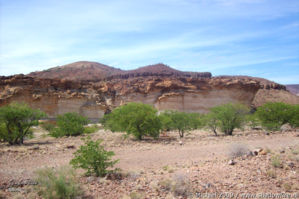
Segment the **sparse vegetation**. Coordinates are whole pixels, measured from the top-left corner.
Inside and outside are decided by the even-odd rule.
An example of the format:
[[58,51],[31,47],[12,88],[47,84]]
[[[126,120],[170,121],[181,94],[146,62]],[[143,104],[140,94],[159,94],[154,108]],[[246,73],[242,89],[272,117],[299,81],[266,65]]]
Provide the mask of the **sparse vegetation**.
[[173,184],[172,180],[168,179],[164,179],[160,181],[159,182],[159,186],[160,184],[161,188],[168,191],[171,190],[172,184]]
[[240,143],[234,143],[234,145],[233,143],[229,149],[229,157],[231,158],[235,158],[243,156],[249,154],[250,152],[249,148],[245,145]]
[[276,168],[282,168],[283,166],[281,159],[279,155],[274,155],[273,157],[272,155],[271,162],[272,166]]
[[130,193],[130,198],[133,199],[141,199],[145,198],[145,195],[143,193],[135,191],[134,191]]
[[57,127],[51,130],[50,135],[54,137],[71,136],[75,136],[80,135],[84,133],[84,124],[85,126],[88,122],[87,118],[86,118],[82,116],[77,113],[65,113],[67,114],[59,115],[57,118]]
[[105,115],[104,119],[101,121],[106,129],[110,129],[112,131],[125,131],[128,135],[132,134],[136,138],[139,140],[143,139],[144,136],[150,136],[155,138],[159,137],[159,134],[162,126],[160,121],[157,115],[157,110],[151,106],[146,104],[138,103],[129,103],[119,107],[114,110],[109,114]]
[[276,171],[274,170],[267,170],[266,175],[271,178],[276,178],[277,176]]
[[292,187],[293,186],[289,183],[284,183],[283,186],[284,190],[287,192],[291,191]]
[[87,170],[86,175],[89,175],[94,174],[97,176],[104,176],[109,172],[108,168],[113,166],[119,161],[117,160],[111,160],[111,159],[114,155],[114,151],[106,151],[102,145],[99,144],[101,144],[101,140],[92,141],[90,137],[87,138],[83,140],[85,140],[85,145],[80,146],[80,148],[74,153],[75,157],[70,161],[70,164],[74,166],[74,168],[81,168]]
[[75,173],[72,169],[64,167],[58,169],[54,169],[48,168],[37,171],[37,176],[36,180],[38,184],[37,189],[38,193],[42,198],[49,199],[68,199],[81,198],[79,197],[83,195],[83,192],[77,180]]
[[186,176],[182,175],[177,175],[176,177],[175,175],[173,182],[171,190],[172,192],[175,196],[179,196],[187,198],[191,193],[191,185],[188,178]]
[[33,132],[29,129],[33,126],[37,126],[38,124],[38,120],[47,115],[39,110],[30,108],[29,106],[25,104],[13,103],[12,104],[5,106],[1,107],[0,110],[0,139],[4,141],[9,143],[10,145],[19,144],[23,144],[24,140],[25,137],[30,135]]

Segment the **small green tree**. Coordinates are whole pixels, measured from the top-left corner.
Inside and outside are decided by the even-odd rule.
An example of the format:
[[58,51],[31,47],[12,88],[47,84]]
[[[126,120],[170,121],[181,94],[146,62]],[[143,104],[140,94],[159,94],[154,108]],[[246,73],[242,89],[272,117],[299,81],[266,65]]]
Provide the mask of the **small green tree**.
[[218,136],[217,129],[220,125],[220,123],[217,116],[214,112],[211,112],[207,114],[203,117],[204,123],[204,125],[210,129],[215,135],[216,136]]
[[84,124],[85,126],[88,122],[87,118],[82,116],[77,113],[66,113],[62,115],[59,115],[57,118],[57,127],[52,130],[51,129],[50,135],[52,135],[54,137],[71,136],[75,136],[80,135],[84,133]]
[[190,130],[199,128],[201,126],[200,115],[195,113],[188,113],[176,111],[166,111],[162,113],[161,113],[159,117],[161,118],[163,126],[163,129],[177,130],[179,134],[180,137],[184,137],[185,132],[189,131]]
[[245,120],[245,115],[249,113],[249,109],[243,105],[239,104],[234,104],[228,103],[230,104],[226,104],[214,107],[211,110],[211,114],[215,114],[214,115],[218,121],[218,124],[217,124],[225,135],[232,135],[234,129],[236,128],[240,128]]
[[134,136],[140,141],[145,135],[157,138],[159,135],[161,127],[161,123],[157,115],[157,110],[151,106],[146,104],[138,103],[129,103],[119,107],[115,109],[109,114],[105,115],[103,121],[102,119],[103,124],[106,129],[110,129],[112,131],[123,131]]
[[46,117],[46,114],[42,112],[39,110],[30,108],[28,105],[24,104],[16,103],[12,103],[12,104],[5,106],[1,107],[0,110],[0,123],[1,129],[0,134],[0,138],[11,145],[18,144],[23,144],[24,140],[24,138],[30,134],[31,133],[30,129],[33,125],[34,126],[38,125],[38,120],[42,118],[42,117]]
[[[282,125],[290,122],[294,124],[296,123],[296,114],[294,110],[296,106],[294,106],[280,102],[271,102],[267,103],[262,106],[258,107],[256,112],[257,116],[261,122],[262,126],[267,129],[270,130],[278,130]],[[298,119],[298,114],[297,117]],[[291,121],[294,120],[293,122]]]
[[90,137],[89,137],[85,139],[85,145],[80,146],[80,148],[74,153],[75,157],[70,162],[70,164],[74,166],[74,168],[81,168],[87,170],[87,175],[95,174],[97,176],[102,176],[106,175],[109,171],[108,172],[107,168],[112,167],[119,161],[117,160],[111,160],[112,156],[114,156],[115,155],[113,151],[106,151],[102,145],[99,144],[103,141],[100,140],[92,141]]

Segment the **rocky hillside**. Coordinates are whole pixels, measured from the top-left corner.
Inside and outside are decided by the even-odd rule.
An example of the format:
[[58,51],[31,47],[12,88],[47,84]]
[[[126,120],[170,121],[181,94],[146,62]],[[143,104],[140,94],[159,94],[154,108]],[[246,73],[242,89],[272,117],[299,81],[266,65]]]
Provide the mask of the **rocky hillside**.
[[137,69],[133,70],[127,70],[127,71],[114,68],[110,66],[104,65],[100,63],[94,62],[81,61],[62,66],[58,66],[47,70],[35,72],[28,74],[28,76],[33,77],[45,79],[58,79],[78,81],[92,81],[109,80],[118,78],[125,79],[133,77],[146,76],[158,76],[167,77],[171,76],[182,77],[211,77],[211,73],[207,72],[203,73],[191,72],[183,72],[172,68],[166,65],[162,64],[158,64],[141,67]]
[[[261,105],[269,101],[280,101],[293,104],[299,104],[299,97],[292,94],[286,90],[285,86],[264,79],[242,76],[231,76],[211,77],[211,73],[194,73],[177,71],[165,65],[160,64],[145,67],[131,71],[122,71],[105,66],[101,67],[97,67],[97,71],[103,70],[103,73],[99,72],[99,76],[89,79],[89,76],[79,76],[81,80],[85,81],[69,80],[65,77],[70,77],[76,73],[76,67],[79,68],[80,74],[88,74],[89,70],[97,65],[90,65],[86,68],[77,62],[70,75],[65,72],[70,65],[63,66],[62,69],[49,69],[55,71],[59,70],[63,71],[64,77],[58,72],[48,74],[56,74],[56,76],[46,76],[47,72],[36,73],[32,73],[28,76],[24,75],[19,75],[7,77],[0,77],[0,106],[15,101],[24,102],[35,108],[39,108],[47,113],[51,117],[68,112],[77,112],[91,119],[97,120],[106,113],[118,106],[128,102],[141,102],[153,105],[159,110],[165,110],[172,109],[189,112],[208,112],[210,108],[225,103],[243,103],[253,108]],[[95,80],[100,76],[101,80]]]
[[85,80],[89,81],[89,80],[93,81],[96,80],[103,79],[114,74],[117,74],[122,72],[122,70],[118,69],[102,64],[95,62],[79,61],[81,62],[77,62],[61,66],[54,67],[47,70],[29,73],[28,76],[33,77],[44,79],[58,79],[69,80],[78,81]]
[[299,84],[289,84],[291,85],[286,85],[287,90],[296,95],[299,96]]

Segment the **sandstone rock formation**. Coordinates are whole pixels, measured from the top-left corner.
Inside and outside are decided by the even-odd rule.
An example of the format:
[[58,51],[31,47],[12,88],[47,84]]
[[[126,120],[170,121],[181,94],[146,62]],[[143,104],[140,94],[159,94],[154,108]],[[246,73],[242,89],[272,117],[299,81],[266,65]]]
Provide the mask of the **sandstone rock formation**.
[[[6,77],[0,77],[0,106],[15,101],[24,102],[35,108],[39,108],[47,113],[50,118],[54,118],[58,114],[62,114],[68,112],[77,112],[90,118],[96,120],[116,107],[125,103],[133,101],[146,103],[154,106],[159,110],[163,110],[172,109],[189,112],[199,112],[203,113],[208,112],[211,107],[230,102],[234,103],[236,102],[245,104],[254,108],[263,104],[268,101],[280,101],[293,104],[299,104],[299,98],[286,90],[285,86],[260,78],[255,78],[243,76],[229,76],[211,77],[211,73],[200,73],[180,72],[162,64],[158,64],[135,70],[136,71],[124,71],[120,73],[108,73],[98,77],[100,80],[81,78],[81,80],[72,81],[65,78],[61,79],[41,76],[38,78],[31,74],[29,76],[21,75]],[[84,71],[84,67],[79,69]]]

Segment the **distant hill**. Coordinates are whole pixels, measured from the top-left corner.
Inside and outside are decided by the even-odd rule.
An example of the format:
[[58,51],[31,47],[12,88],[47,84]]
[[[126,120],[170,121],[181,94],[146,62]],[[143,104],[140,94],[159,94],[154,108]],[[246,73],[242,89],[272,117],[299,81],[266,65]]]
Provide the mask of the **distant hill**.
[[299,96],[299,84],[289,84],[291,85],[286,85],[287,90],[288,90],[294,94],[298,96]]
[[144,66],[137,69],[131,70],[127,70],[127,71],[119,69],[99,63],[95,62],[79,61],[81,62],[77,62],[61,66],[54,67],[47,70],[34,72],[28,74],[28,76],[46,79],[54,79],[77,80],[81,80],[94,81],[98,80],[120,78],[125,79],[130,77],[149,76],[176,76],[199,77],[205,77],[210,78],[212,75],[208,72],[201,73],[197,72],[185,72],[174,69],[166,65],[161,63],[153,65]]
[[118,69],[102,64],[96,62],[80,61],[69,64],[52,68],[46,70],[29,73],[28,76],[47,79],[55,79],[76,80],[96,80],[105,78],[114,74],[117,74],[123,71],[119,69]]

